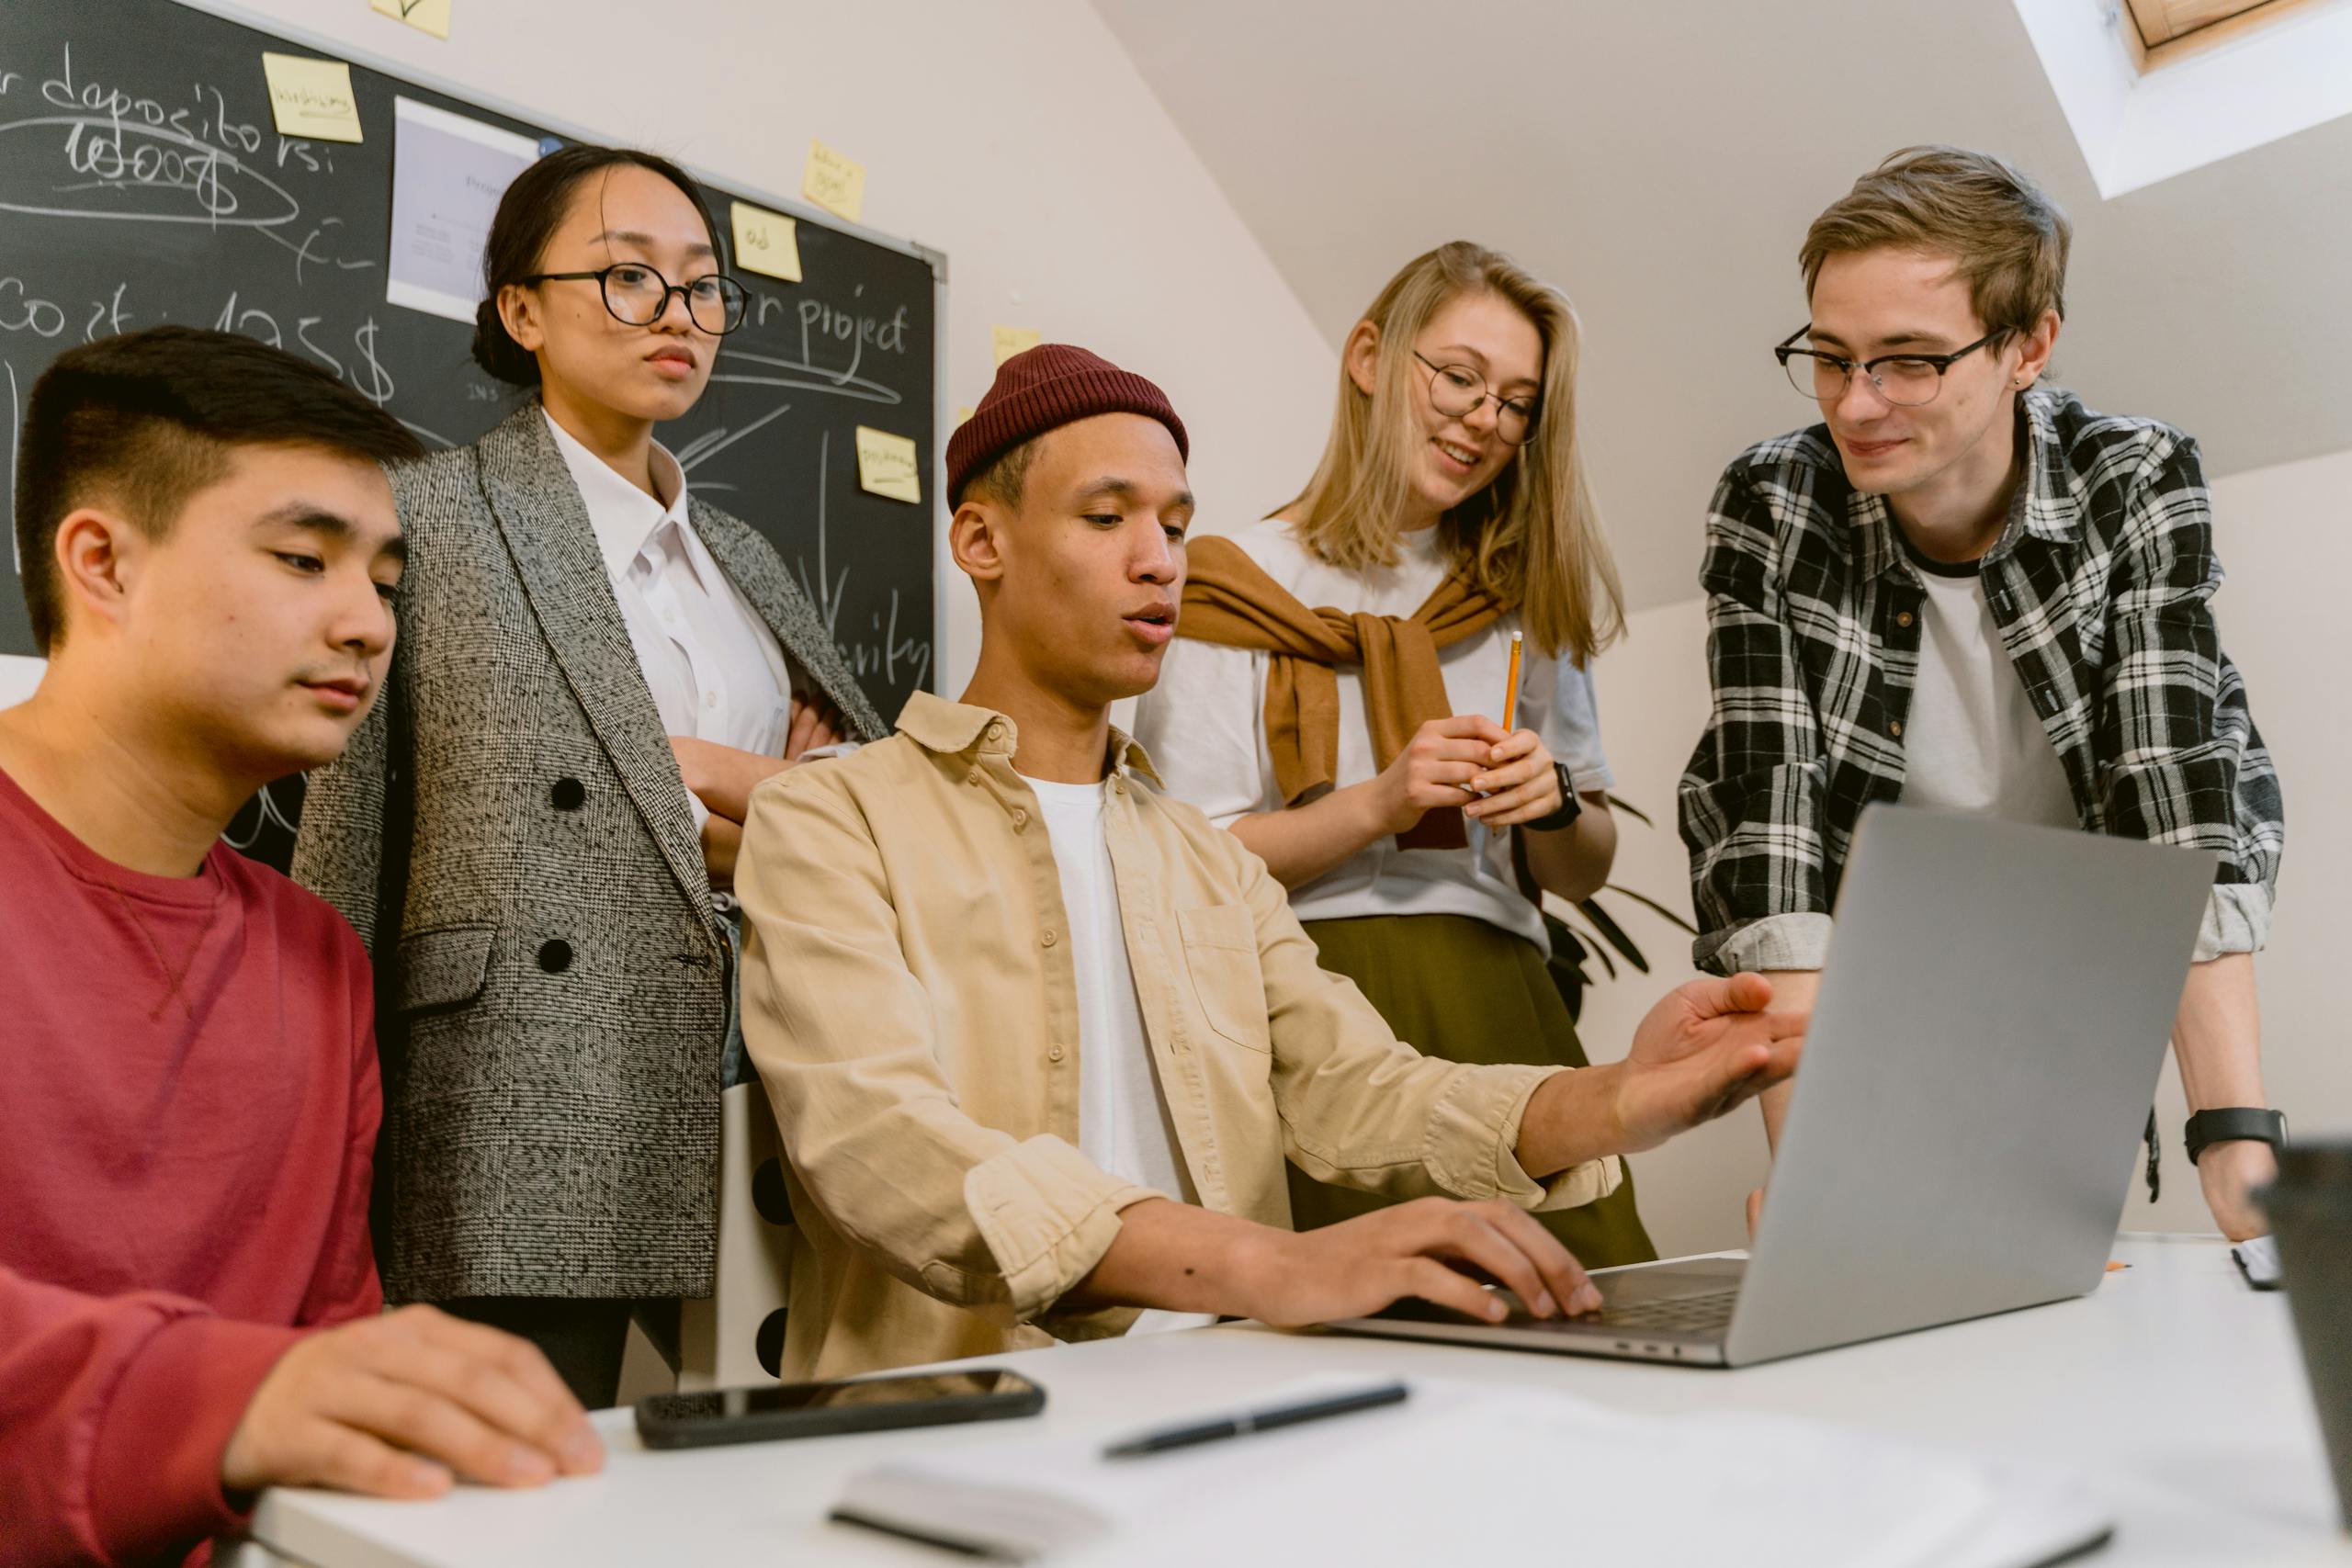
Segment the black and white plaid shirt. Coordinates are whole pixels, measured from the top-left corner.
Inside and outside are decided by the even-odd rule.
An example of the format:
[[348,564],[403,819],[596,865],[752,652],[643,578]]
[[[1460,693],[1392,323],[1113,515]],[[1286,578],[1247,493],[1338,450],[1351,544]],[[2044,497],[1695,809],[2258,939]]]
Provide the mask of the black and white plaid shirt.
[[[2213,549],[2210,501],[2193,440],[2158,423],[2098,415],[2065,391],[2037,389],[2020,398],[2030,467],[2005,532],[1982,564],[1983,590],[2013,667],[2061,760],[2086,829],[2216,851],[2222,857],[2195,956],[2260,949],[2267,935],[2285,833],[2278,778],[2252,717],[2240,675],[2221,649],[2208,602],[2223,577]],[[1826,953],[1832,908],[1858,817],[1867,803],[1899,799],[1905,781],[1904,728],[1918,664],[1924,587],[1883,497],[1855,492],[1825,425],[1757,445],[1729,466],[1712,502],[1702,581],[1708,596],[1712,716],[1679,787],[1679,828],[1691,858],[1699,966],[1716,972],[1818,968]]]

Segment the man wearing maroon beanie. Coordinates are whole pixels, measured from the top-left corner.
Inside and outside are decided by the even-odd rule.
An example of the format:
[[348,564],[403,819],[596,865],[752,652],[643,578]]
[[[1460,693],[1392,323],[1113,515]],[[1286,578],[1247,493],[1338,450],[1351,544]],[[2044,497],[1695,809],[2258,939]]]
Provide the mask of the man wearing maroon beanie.
[[[1351,983],[1323,972],[1280,886],[1240,841],[1162,792],[1143,750],[1108,722],[1111,704],[1150,688],[1177,619],[1191,515],[1185,428],[1157,386],[1079,348],[1048,344],[1012,358],[947,451],[952,551],[980,595],[983,647],[961,702],[916,694],[892,738],[842,759],[781,773],[753,794],[736,886],[747,916],[743,1028],[782,1132],[797,1227],[783,1375],[816,1378],[1243,1315],[1290,1325],[1372,1312],[1413,1294],[1494,1320],[1506,1312],[1463,1268],[1500,1279],[1539,1314],[1597,1309],[1599,1292],[1530,1211],[1590,1202],[1619,1180],[1616,1155],[1650,1146],[1789,1075],[1802,1023],[1759,1012],[1770,991],[1753,976],[1692,983],[1653,1010],[1623,1063],[1580,1070],[1452,1065],[1402,1045]],[[1319,1179],[1419,1200],[1302,1235],[1290,1230],[1284,1156]]]

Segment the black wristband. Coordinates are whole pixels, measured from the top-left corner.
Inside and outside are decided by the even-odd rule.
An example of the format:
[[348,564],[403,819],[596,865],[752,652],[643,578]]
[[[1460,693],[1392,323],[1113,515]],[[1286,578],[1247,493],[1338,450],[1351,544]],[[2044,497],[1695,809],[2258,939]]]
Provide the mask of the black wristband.
[[2188,1156],[2194,1165],[2206,1148],[2215,1144],[2232,1141],[2257,1141],[2270,1145],[2275,1151],[2285,1141],[2287,1127],[2283,1113],[2268,1109],[2236,1107],[2201,1111],[2188,1117],[2183,1129]]
[[1537,831],[1555,831],[1570,826],[1580,815],[1583,808],[1581,800],[1575,790],[1567,765],[1555,761],[1554,765],[1562,794],[1563,803],[1560,807],[1544,817],[1521,824],[1522,829]]

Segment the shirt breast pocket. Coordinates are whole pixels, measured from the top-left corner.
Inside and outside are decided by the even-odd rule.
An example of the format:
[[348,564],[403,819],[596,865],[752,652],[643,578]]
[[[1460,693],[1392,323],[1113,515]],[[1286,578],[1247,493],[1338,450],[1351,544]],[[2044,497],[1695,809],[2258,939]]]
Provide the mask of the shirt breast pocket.
[[1186,964],[1196,1004],[1210,1029],[1223,1040],[1257,1053],[1271,1054],[1271,1034],[1254,920],[1248,905],[1227,905],[1179,910],[1177,916]]

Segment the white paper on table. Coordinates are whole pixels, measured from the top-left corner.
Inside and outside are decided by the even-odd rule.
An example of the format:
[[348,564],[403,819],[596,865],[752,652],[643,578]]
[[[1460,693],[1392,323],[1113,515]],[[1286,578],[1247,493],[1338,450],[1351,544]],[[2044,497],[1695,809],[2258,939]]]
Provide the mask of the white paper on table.
[[390,303],[470,323],[482,296],[482,255],[492,216],[509,184],[540,155],[537,141],[405,97],[396,97],[390,241],[386,299]]
[[[2017,1568],[2097,1538],[2106,1520],[2038,1477],[2032,1484],[1874,1434],[1792,1418],[1726,1411],[1654,1417],[1618,1413],[1562,1394],[1418,1378],[1405,1404],[1131,1461],[1102,1460],[1102,1443],[1134,1431],[1021,1439],[903,1456],[854,1479],[845,1500],[868,1517],[950,1539],[976,1538],[1042,1554],[1064,1568],[1193,1568],[1248,1540],[1252,1561],[1349,1563],[1363,1568],[1446,1562],[1738,1563],[1741,1568]],[[1205,1415],[1324,1396],[1367,1380],[1323,1376],[1276,1388]]]

